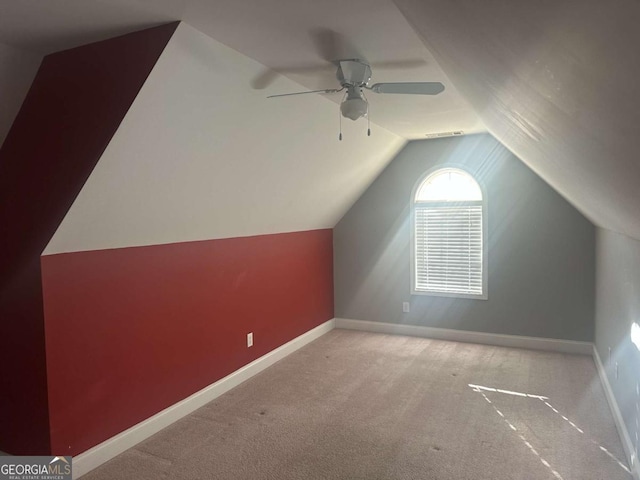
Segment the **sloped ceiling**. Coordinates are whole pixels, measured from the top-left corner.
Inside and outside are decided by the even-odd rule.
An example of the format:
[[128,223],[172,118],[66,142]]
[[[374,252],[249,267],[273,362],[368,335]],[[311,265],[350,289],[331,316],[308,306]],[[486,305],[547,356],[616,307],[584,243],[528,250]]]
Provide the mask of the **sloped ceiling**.
[[606,2],[594,0],[521,2],[458,0],[396,0],[398,5],[461,93],[468,99],[490,132],[597,225],[640,239],[640,68],[640,57],[637,52],[640,41],[640,2],[633,0]]
[[[266,99],[264,91],[251,90],[244,80],[258,74],[264,66],[214,40],[182,22],[162,54],[113,138],[44,253],[48,254],[330,228],[335,224],[404,144],[405,140],[379,127],[368,138],[361,124],[343,122],[343,141],[338,141],[338,115],[334,104],[314,95],[301,98],[300,109]],[[301,87],[286,78],[279,78],[272,88],[295,89]]]

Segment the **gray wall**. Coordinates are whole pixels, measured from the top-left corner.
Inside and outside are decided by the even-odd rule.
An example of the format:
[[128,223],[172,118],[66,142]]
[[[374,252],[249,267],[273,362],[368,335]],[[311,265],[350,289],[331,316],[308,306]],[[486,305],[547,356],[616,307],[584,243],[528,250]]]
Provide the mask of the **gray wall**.
[[[636,423],[636,404],[640,403],[640,397],[636,390],[640,377],[640,353],[630,341],[630,329],[633,322],[640,322],[640,242],[604,229],[597,230],[596,266],[596,296],[595,341],[599,356],[605,365],[606,373],[631,438],[634,443],[638,427]],[[618,377],[616,380],[615,363],[618,363]]]
[[[589,341],[594,338],[595,232],[593,225],[490,135],[475,135],[464,137],[410,142],[346,214],[334,229],[335,317],[506,334]],[[415,183],[429,168],[450,162],[465,166],[483,185],[488,198],[488,300],[460,299],[410,294],[410,196]],[[410,301],[411,313],[402,314],[402,301]]]

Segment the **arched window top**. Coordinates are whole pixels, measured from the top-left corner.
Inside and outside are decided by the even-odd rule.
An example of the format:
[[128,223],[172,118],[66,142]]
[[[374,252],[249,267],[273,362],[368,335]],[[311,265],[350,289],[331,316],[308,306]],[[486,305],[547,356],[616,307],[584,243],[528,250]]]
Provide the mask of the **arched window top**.
[[434,172],[425,178],[418,188],[415,197],[415,202],[448,202],[471,201],[482,201],[482,192],[479,185],[472,176],[463,170],[455,168],[443,168]]

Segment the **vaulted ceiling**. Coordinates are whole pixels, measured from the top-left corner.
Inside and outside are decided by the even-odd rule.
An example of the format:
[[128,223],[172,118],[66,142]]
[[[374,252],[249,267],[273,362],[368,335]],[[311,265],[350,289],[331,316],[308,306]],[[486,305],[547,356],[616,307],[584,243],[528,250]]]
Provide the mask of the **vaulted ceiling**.
[[640,91],[640,56],[636,53],[640,40],[640,2],[633,0],[606,2],[594,0],[520,2],[457,0],[397,0],[397,4],[464,97],[470,102],[491,133],[597,225],[640,239]]
[[[461,130],[468,134],[488,130],[597,225],[640,239],[640,162],[638,158],[640,115],[640,60],[635,51],[640,42],[640,1],[620,0],[609,4],[593,0],[522,2],[455,0],[356,0],[350,2],[298,0],[123,0],[83,1],[0,0],[0,43],[41,55],[179,18],[216,41],[188,51],[203,62],[195,70],[210,62],[212,71],[216,70],[214,48],[220,42],[249,60],[236,69],[225,66],[225,79],[209,84],[220,108],[210,128],[254,114],[257,107],[264,109],[269,125],[259,121],[215,153],[220,160],[228,153],[229,161],[249,163],[231,175],[239,177],[256,158],[241,158],[251,139],[264,126],[273,140],[266,150],[270,158],[260,159],[280,165],[282,175],[287,175],[304,150],[314,152],[313,162],[331,156],[322,174],[329,178],[344,178],[341,159],[356,158],[367,182],[391,159],[402,141],[424,138],[425,134]],[[362,120],[348,126],[351,145],[336,142],[339,98],[320,95],[263,100],[266,95],[307,88],[332,88],[335,84],[333,69],[328,68],[317,40],[319,28],[341,34],[349,48],[374,64],[397,61],[402,68],[374,68],[374,81],[441,81],[447,88],[439,97],[371,95],[371,120],[381,133],[375,142],[358,132],[366,130]],[[319,223],[331,223],[365,187],[361,181],[351,193],[342,197]],[[206,97],[206,84],[193,79],[195,92]],[[301,131],[291,134],[291,117]],[[304,192],[291,189],[286,194],[302,196]],[[273,180],[280,174],[275,170],[269,172]],[[289,78],[273,75],[269,68]],[[327,137],[313,137],[312,130]],[[354,162],[348,168],[353,175]]]

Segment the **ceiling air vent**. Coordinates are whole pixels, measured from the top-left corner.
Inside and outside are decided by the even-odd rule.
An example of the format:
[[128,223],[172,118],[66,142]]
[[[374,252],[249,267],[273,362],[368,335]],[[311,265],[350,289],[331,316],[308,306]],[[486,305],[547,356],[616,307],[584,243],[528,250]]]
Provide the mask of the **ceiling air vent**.
[[464,135],[464,131],[460,130],[456,131],[441,132],[435,133],[429,133],[425,134],[426,138],[438,138],[454,136],[459,136]]

